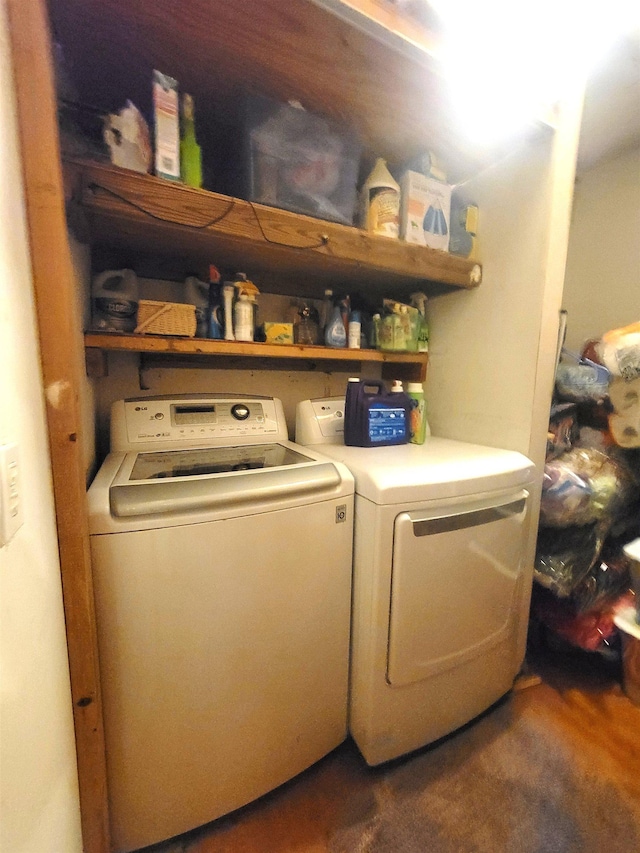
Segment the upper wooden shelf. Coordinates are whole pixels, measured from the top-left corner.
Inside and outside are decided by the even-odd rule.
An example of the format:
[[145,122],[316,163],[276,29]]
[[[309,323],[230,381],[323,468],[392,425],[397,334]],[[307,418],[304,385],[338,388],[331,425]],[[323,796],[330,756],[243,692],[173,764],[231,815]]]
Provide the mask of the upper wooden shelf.
[[86,239],[131,250],[184,257],[207,270],[210,263],[246,271],[266,291],[321,297],[320,285],[331,282],[362,291],[363,295],[399,296],[413,289],[430,290],[429,283],[466,288],[474,287],[481,281],[480,265],[449,253],[368,234],[361,230],[185,186],[181,184],[109,166],[67,161],[64,165],[71,225]]

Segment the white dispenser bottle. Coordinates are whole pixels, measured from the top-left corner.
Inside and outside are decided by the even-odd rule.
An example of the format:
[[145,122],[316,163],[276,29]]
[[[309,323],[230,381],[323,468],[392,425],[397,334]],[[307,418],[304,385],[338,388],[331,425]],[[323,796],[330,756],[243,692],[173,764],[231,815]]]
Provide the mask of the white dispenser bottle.
[[247,294],[241,293],[236,302],[234,308],[234,326],[235,340],[247,342],[253,341],[254,337],[253,320],[253,305]]
[[422,383],[417,383],[409,382],[407,388],[407,394],[411,400],[412,406],[410,417],[410,443],[423,444],[426,438],[430,433],[426,412],[426,404],[423,387]]
[[224,339],[228,341],[235,341],[233,325],[234,325],[234,300],[235,288],[233,283],[226,282],[223,286],[224,322]]
[[360,215],[361,227],[372,233],[398,239],[399,233],[400,187],[389,171],[384,159],[378,158],[372,171],[362,186],[360,201]]

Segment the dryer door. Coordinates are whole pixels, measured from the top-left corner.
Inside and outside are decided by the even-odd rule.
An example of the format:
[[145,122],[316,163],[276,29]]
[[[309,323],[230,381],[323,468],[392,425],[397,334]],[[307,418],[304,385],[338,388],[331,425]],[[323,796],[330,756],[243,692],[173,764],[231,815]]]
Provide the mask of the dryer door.
[[518,621],[522,570],[529,501],[529,492],[523,490],[496,499],[480,499],[455,509],[403,512],[395,518],[387,672],[387,681],[394,686],[408,685],[465,663],[502,642],[511,642]]

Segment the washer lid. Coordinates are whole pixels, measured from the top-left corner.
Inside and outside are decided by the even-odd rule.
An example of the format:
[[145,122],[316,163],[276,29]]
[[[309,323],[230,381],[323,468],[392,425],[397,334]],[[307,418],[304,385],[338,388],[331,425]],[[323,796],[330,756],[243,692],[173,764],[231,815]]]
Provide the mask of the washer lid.
[[109,502],[112,516],[121,518],[231,507],[258,501],[292,499],[303,494],[316,493],[337,488],[341,482],[341,475],[332,461],[320,462],[280,443],[261,445],[137,453],[127,453],[109,489]]
[[337,445],[323,445],[316,448],[326,455],[343,462],[354,475],[356,493],[378,504],[384,505],[415,501],[443,499],[520,486],[535,478],[535,464],[518,452],[471,444],[431,436],[421,445],[410,444],[390,447],[366,448]]

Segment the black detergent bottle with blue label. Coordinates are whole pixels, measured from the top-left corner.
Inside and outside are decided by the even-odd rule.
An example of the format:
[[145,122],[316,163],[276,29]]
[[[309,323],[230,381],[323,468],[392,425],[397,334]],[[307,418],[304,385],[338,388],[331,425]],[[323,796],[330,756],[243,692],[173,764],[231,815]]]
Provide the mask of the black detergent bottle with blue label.
[[410,421],[411,401],[401,388],[391,393],[387,393],[383,381],[352,378],[348,381],[345,400],[344,444],[349,446],[374,447],[407,444],[410,437]]

